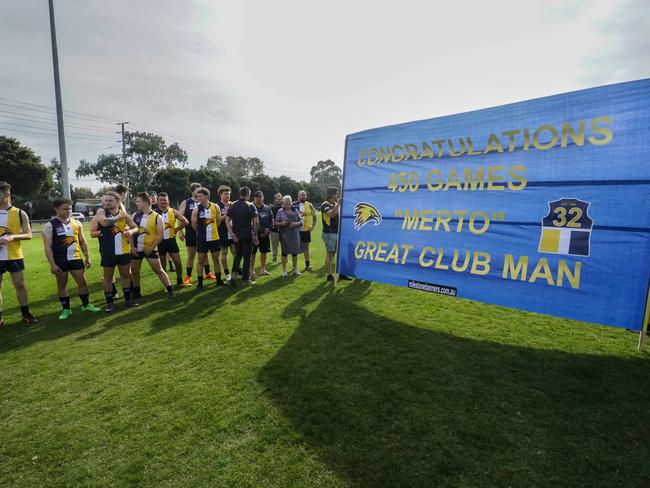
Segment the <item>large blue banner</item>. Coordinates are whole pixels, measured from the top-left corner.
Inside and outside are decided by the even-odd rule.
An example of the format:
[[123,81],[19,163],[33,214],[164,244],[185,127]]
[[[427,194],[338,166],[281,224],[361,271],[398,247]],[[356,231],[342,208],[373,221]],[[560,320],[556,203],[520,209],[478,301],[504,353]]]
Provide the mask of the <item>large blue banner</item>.
[[568,93],[461,114],[367,130],[347,136],[338,260],[339,272],[359,278],[569,318],[641,330],[650,276],[650,78]]

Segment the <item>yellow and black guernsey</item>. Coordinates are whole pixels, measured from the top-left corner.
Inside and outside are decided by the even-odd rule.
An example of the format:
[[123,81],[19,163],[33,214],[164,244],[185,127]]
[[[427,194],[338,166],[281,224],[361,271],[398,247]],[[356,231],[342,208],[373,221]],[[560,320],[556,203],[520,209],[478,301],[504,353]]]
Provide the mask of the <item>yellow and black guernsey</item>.
[[[100,252],[105,254],[120,255],[129,254],[129,244],[128,237],[126,233],[126,223],[123,218],[113,225],[107,226],[100,225],[99,228],[101,233],[100,238]],[[105,210],[105,214],[109,218],[117,216],[119,214],[112,214],[109,210]]]
[[175,238],[176,232],[176,219],[174,209],[170,207],[167,211],[163,211],[162,209],[158,208],[155,210],[160,216],[163,222],[164,228],[164,232],[163,239],[170,239]]
[[322,233],[338,233],[339,218],[338,214],[333,217],[327,214],[336,207],[336,202],[325,201],[322,204],[320,209],[322,217],[322,222],[323,226]]
[[[22,233],[22,215],[20,209],[12,206],[5,210],[0,210],[0,236],[5,235],[14,235]],[[22,259],[23,257],[22,249],[20,240],[14,240],[7,243],[7,245],[0,247],[0,261],[8,261]]]
[[52,232],[52,249],[55,262],[67,262],[82,259],[79,237],[81,230],[81,226],[80,222],[74,219],[70,219],[67,223],[55,218],[50,220]]
[[138,227],[137,240],[136,240],[138,252],[143,252],[145,247],[152,247],[156,244],[157,238],[157,224],[158,214],[152,210],[147,213],[145,213],[138,211],[133,216],[133,220]]
[[197,242],[210,242],[219,240],[218,218],[221,214],[220,210],[215,203],[210,202],[208,208],[200,204],[197,206],[198,210],[197,219]]

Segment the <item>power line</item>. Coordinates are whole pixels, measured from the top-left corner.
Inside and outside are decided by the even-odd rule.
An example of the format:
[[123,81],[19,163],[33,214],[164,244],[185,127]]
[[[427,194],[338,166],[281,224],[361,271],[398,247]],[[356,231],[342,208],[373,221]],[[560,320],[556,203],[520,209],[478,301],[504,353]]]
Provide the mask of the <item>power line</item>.
[[[9,134],[17,133],[22,135],[26,134],[33,135],[41,135],[54,137],[58,137],[58,134],[54,133],[42,132],[42,130],[49,130],[47,129],[41,129],[41,131],[34,131],[27,129],[18,129],[11,127],[4,127],[0,126],[0,129],[3,130],[8,131]],[[68,137],[96,142],[101,142],[101,139],[91,138],[83,136],[70,135],[66,137]]]
[[[21,121],[22,122],[27,122],[49,126],[55,125],[55,121],[44,119],[35,119],[23,117],[17,117],[9,115],[4,115],[0,110],[0,117],[2,118]],[[66,126],[93,131],[100,133],[106,134],[110,134],[113,132],[102,128],[97,128],[83,124],[79,124],[75,122],[67,122]],[[13,124],[18,124],[15,122],[9,122]]]
[[[63,113],[73,114],[78,116],[99,119],[106,121],[108,123],[115,123],[115,119],[97,115],[74,111],[64,110]],[[35,104],[28,102],[12,99],[4,97],[0,97],[0,100],[4,100],[7,102],[41,108],[46,109],[52,111],[57,110],[53,107],[43,105]]]
[[[21,127],[25,127],[30,129],[34,129],[42,131],[52,131],[57,132],[57,129],[52,129],[21,124],[8,122],[0,121],[0,123],[7,125]],[[70,132],[71,135],[82,136],[99,140],[106,140],[111,136],[100,136],[95,134],[91,134],[82,132]]]

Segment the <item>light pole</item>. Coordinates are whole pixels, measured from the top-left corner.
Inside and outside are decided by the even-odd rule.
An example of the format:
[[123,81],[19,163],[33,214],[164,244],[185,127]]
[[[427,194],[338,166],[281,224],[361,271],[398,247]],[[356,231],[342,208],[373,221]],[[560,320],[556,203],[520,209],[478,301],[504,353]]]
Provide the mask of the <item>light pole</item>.
[[68,170],[65,140],[62,105],[57,45],[56,37],[53,0],[49,0],[49,7],[52,51],[56,104],[58,133],[61,168],[62,184],[62,193],[65,198],[70,198],[70,188],[68,178]]

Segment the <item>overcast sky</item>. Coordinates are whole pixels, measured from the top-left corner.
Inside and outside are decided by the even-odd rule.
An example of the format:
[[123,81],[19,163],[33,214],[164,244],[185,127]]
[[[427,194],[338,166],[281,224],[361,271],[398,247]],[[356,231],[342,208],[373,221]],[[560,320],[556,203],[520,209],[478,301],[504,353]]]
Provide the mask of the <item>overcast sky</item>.
[[[130,121],[132,129],[150,128],[186,149],[192,166],[200,166],[210,154],[256,156],[265,162],[268,174],[308,179],[311,165],[328,157],[341,165],[345,135],[363,129],[460,112],[584,88],[650,76],[650,4],[647,0],[535,1],[372,1],[332,0],[324,1],[110,0],[55,0],[64,110],[89,114],[94,118],[66,114],[68,158],[72,173],[81,158],[94,161],[99,153],[121,152],[115,122]],[[11,135],[33,148],[45,161],[58,156],[55,119],[47,108],[55,106],[47,0],[1,1],[0,14],[0,134]],[[72,185],[97,187],[91,180],[76,181],[71,173]]]

